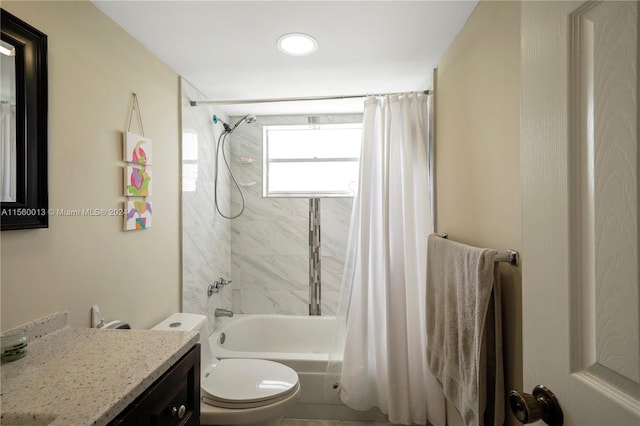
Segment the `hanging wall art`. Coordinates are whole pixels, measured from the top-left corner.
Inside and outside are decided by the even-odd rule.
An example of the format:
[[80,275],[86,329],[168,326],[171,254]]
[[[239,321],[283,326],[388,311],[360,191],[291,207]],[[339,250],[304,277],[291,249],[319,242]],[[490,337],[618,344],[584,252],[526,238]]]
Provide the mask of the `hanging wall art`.
[[151,202],[145,201],[127,201],[125,204],[125,209],[126,213],[125,218],[124,229],[128,231],[131,230],[138,230],[150,228],[152,221],[152,206]]
[[143,166],[148,166],[152,164],[152,146],[151,139],[129,132],[125,132],[123,144],[124,148],[124,160],[125,162],[137,164]]
[[146,197],[152,195],[152,178],[151,180],[152,172],[148,168],[144,168],[131,166],[127,166],[124,168],[125,174],[124,179],[125,185],[124,192],[125,196],[134,197]]
[[[144,136],[144,130],[137,96],[134,92],[131,106],[127,131],[123,133],[123,162],[128,163],[124,167],[124,195],[130,198],[124,203],[125,211],[123,227],[124,231],[147,229],[151,227],[152,219],[152,203],[146,198],[152,195],[152,173],[150,167],[152,163],[152,140]],[[137,117],[142,135],[130,132],[134,109]]]

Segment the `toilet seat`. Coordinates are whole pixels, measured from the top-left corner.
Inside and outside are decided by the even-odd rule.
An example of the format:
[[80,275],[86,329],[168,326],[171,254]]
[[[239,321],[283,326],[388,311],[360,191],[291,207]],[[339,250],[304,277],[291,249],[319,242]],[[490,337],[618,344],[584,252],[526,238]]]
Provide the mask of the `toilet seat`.
[[291,390],[275,398],[264,401],[241,403],[243,402],[238,402],[230,403],[214,399],[210,399],[205,395],[202,396],[202,401],[208,405],[220,408],[231,409],[253,409],[262,407],[278,403],[285,400],[289,398],[299,390],[299,384],[296,384]]
[[208,404],[203,401],[201,403],[201,408],[200,425],[258,425],[262,426],[278,424],[273,422],[274,419],[279,419],[295,405],[300,397],[300,387],[298,387],[296,392],[284,400],[261,407],[241,409],[232,409],[217,407]]
[[202,401],[210,405],[222,408],[237,409],[242,409],[262,407],[285,400],[298,391],[299,386],[297,373],[292,369],[284,365],[270,361],[258,359],[222,359],[209,368],[201,382]]

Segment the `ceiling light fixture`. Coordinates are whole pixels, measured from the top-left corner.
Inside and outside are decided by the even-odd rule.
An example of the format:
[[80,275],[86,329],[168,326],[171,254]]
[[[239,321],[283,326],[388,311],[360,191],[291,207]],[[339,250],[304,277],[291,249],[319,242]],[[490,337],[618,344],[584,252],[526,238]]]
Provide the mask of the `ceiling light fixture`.
[[318,46],[316,39],[309,35],[302,33],[289,33],[283,35],[279,38],[277,43],[279,50],[286,54],[294,56],[301,56],[308,55],[316,51]]

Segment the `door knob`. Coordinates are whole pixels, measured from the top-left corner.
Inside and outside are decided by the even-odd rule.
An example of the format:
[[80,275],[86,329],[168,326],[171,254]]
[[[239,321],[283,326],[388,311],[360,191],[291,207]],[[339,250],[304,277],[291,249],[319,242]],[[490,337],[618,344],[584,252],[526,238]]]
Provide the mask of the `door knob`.
[[538,385],[533,389],[532,394],[521,393],[514,390],[510,391],[508,397],[509,403],[511,410],[517,419],[524,424],[533,423],[541,419],[547,424],[551,426],[563,426],[563,413],[557,399],[553,393],[543,385]]

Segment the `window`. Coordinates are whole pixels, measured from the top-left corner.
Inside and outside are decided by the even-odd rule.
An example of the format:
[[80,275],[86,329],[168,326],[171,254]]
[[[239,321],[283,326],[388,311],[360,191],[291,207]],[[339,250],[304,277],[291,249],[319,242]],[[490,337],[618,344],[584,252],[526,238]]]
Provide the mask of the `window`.
[[182,190],[185,192],[195,192],[198,178],[198,135],[196,131],[192,130],[186,130],[183,132],[182,143]]
[[265,126],[263,136],[264,151],[263,184],[263,196],[268,197],[328,197],[353,196],[358,184],[359,160],[361,146],[362,126],[359,122],[352,124]]

